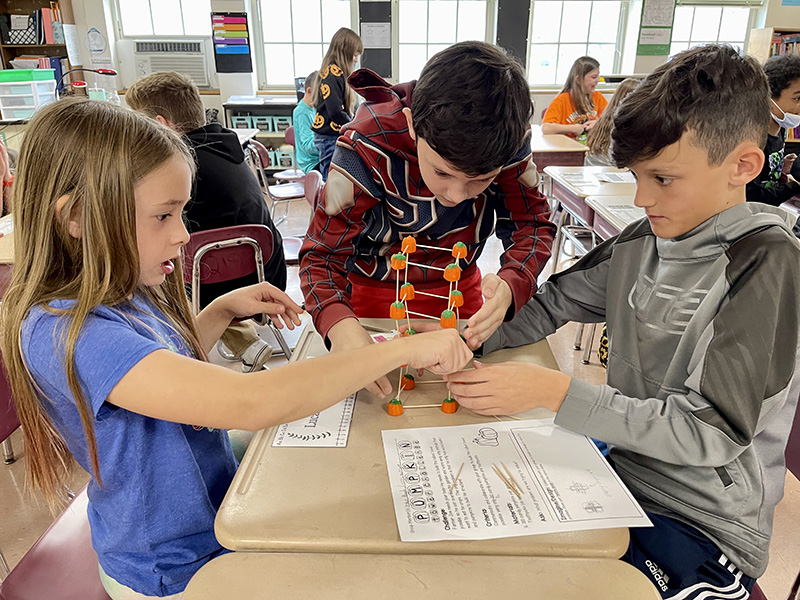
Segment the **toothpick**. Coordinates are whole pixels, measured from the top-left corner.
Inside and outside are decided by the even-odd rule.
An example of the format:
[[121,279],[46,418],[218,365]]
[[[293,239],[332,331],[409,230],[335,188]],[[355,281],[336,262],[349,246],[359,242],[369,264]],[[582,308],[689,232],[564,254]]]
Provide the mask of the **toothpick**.
[[416,289],[416,293],[422,295],[443,299],[448,299],[448,297],[446,296],[435,294],[425,292],[417,290]]
[[421,313],[411,312],[413,311],[407,311],[407,314],[410,314],[416,316],[435,320],[439,320],[439,317],[437,317]]
[[448,252],[452,252],[452,248],[446,248],[440,247],[423,245],[418,243],[415,245],[419,248],[423,248],[433,250],[439,250]]
[[460,467],[449,489],[448,493],[452,494],[452,492],[459,478],[464,466],[464,463],[462,462]]
[[505,464],[501,461],[501,464],[506,472],[510,480],[514,485],[520,493],[524,493],[521,487],[514,477],[512,473]]
[[516,496],[521,499],[521,494],[517,490],[511,483],[503,474],[497,466],[493,464],[492,467],[495,473]]
[[416,381],[416,385],[427,384],[441,384],[445,383],[444,380],[418,380],[420,381]]
[[418,263],[407,261],[407,264],[410,265],[417,266],[424,269],[433,269],[441,271],[445,271],[445,268],[437,267],[430,265],[426,265]]
[[441,407],[441,404],[427,404],[425,405],[404,405],[404,409],[421,408],[437,408]]

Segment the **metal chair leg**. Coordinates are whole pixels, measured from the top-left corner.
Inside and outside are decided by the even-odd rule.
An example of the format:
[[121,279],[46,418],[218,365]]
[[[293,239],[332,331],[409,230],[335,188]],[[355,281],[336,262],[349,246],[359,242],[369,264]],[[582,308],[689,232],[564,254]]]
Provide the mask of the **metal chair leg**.
[[574,350],[581,350],[582,339],[584,330],[584,324],[578,324],[578,329],[576,335],[573,346]]
[[12,444],[10,439],[6,439],[2,444],[3,449],[4,461],[5,464],[12,464],[16,460],[13,449]]
[[583,354],[582,363],[585,364],[590,364],[590,356],[593,346],[593,342],[596,334],[597,324],[593,323],[590,327],[588,336],[585,345],[584,356]]
[[292,355],[292,351],[279,329],[269,320],[268,325],[272,331],[286,358],[291,359]]

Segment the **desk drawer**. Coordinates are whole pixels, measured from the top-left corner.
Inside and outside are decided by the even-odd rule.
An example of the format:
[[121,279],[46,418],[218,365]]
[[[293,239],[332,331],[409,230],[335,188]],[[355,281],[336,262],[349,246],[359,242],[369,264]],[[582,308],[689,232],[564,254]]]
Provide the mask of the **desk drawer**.
[[553,180],[552,193],[555,198],[561,203],[563,207],[580,220],[581,222],[590,227],[593,225],[595,213],[585,202],[584,198],[575,194],[557,181]]
[[533,160],[539,173],[542,173],[545,167],[550,166],[583,166],[586,152],[539,152],[533,151]]
[[604,241],[619,234],[619,230],[601,216],[595,213],[593,227],[596,234]]

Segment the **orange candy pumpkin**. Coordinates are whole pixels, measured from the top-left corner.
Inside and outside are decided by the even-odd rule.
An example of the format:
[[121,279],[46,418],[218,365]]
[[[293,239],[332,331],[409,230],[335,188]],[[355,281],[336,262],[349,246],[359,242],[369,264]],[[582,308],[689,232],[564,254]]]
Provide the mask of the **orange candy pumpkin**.
[[398,271],[406,268],[406,264],[407,260],[405,255],[401,253],[396,253],[391,258],[391,268]]
[[444,399],[442,403],[441,408],[442,412],[446,413],[451,414],[456,412],[458,408],[458,404],[453,398],[449,397]]
[[404,254],[408,254],[412,253],[416,251],[416,239],[410,236],[407,236],[403,238],[401,245],[401,252]]
[[403,406],[401,402],[396,398],[391,400],[388,404],[387,409],[388,414],[392,416],[399,416],[403,414]]
[[455,282],[460,280],[461,275],[461,271],[460,267],[456,263],[452,263],[445,268],[444,273],[444,279],[451,282]]
[[458,290],[453,290],[450,292],[450,296],[449,300],[452,307],[458,308],[464,305],[464,301],[463,294]]
[[457,328],[457,321],[455,313],[451,310],[447,309],[441,313],[440,322],[442,328]]
[[452,251],[452,255],[457,259],[466,258],[467,254],[467,249],[466,245],[462,242],[457,242],[453,247]]
[[401,389],[406,390],[411,390],[415,388],[415,378],[410,374],[405,374],[400,381],[400,385]]
[[406,318],[406,310],[404,302],[393,302],[390,307],[390,318],[396,320],[400,320]]
[[414,300],[415,296],[415,289],[412,283],[404,283],[400,288],[400,297],[402,301],[407,301]]

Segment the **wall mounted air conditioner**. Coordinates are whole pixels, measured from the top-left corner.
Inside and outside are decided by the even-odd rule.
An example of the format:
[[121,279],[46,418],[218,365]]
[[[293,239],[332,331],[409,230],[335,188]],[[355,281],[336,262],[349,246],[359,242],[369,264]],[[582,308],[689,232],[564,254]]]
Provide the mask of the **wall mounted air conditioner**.
[[211,55],[210,40],[199,39],[189,40],[123,39],[118,42],[118,52],[123,86],[126,88],[140,78],[155,72],[176,71],[189,76],[199,88],[216,87],[215,73],[210,73],[208,57]]

